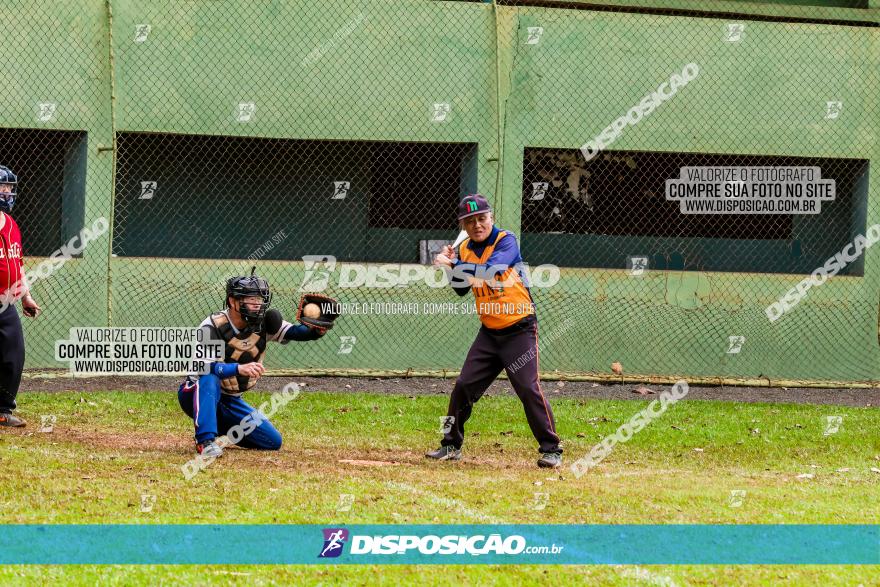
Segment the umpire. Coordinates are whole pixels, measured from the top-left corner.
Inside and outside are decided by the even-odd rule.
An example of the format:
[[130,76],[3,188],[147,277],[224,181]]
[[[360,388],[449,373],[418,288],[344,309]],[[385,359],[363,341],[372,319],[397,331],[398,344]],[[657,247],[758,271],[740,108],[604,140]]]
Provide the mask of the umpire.
[[506,373],[525,410],[527,421],[543,455],[537,462],[539,467],[556,468],[562,464],[562,452],[551,409],[541,390],[538,374],[538,341],[535,308],[524,276],[521,271],[522,260],[515,236],[494,226],[492,211],[487,200],[480,193],[465,197],[459,204],[458,221],[468,235],[456,252],[450,244],[435,258],[435,265],[452,269],[452,286],[460,297],[472,289],[482,325],[469,351],[451,395],[443,440],[439,449],[425,455],[435,460],[460,460],[465,425],[471,414],[473,406],[503,369]]
[[22,245],[20,231],[14,219],[9,215],[17,195],[17,177],[9,168],[0,165],[0,290],[2,294],[0,298],[0,350],[0,426],[13,427],[22,427],[26,425],[25,421],[13,413],[16,407],[16,399],[21,379],[25,356],[24,341],[21,322],[14,303],[21,297],[23,314],[34,319],[42,310],[29,293],[22,269]]

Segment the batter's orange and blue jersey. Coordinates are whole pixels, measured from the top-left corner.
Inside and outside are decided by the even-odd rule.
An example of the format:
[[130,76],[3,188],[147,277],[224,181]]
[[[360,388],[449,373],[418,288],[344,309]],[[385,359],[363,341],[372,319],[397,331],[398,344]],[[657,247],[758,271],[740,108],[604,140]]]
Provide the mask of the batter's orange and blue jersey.
[[522,272],[522,260],[515,236],[511,233],[494,227],[487,240],[477,243],[468,238],[460,244],[454,273],[466,273],[469,284],[462,287],[452,284],[458,295],[464,295],[468,289],[472,289],[475,299],[477,312],[483,325],[487,328],[498,330],[508,327],[535,313],[534,304],[529,291],[525,276]]

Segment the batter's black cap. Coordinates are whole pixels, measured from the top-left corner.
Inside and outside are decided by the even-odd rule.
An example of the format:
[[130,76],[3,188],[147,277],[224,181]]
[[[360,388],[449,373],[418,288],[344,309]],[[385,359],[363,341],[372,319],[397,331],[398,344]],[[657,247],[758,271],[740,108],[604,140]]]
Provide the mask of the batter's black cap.
[[480,194],[473,194],[467,196],[460,201],[458,208],[458,221],[470,216],[486,212],[491,212],[492,209],[485,197]]

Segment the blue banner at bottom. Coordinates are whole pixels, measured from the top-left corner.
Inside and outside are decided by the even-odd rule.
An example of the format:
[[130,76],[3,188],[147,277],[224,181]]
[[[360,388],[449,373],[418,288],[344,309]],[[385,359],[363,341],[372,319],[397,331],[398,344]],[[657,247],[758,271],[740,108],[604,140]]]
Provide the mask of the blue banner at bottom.
[[0,564],[642,564],[880,564],[880,525],[361,525],[339,526],[305,525],[4,525],[0,534]]

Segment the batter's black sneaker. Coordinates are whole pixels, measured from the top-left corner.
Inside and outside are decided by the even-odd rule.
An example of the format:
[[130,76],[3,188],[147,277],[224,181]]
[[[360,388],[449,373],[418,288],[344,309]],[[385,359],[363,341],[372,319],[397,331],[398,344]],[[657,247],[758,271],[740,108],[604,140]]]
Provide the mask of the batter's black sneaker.
[[461,459],[461,450],[450,446],[442,446],[434,451],[430,452],[425,455],[428,458],[443,461],[452,460],[457,461]]
[[22,427],[26,426],[26,421],[18,416],[14,414],[10,413],[0,413],[0,426],[11,427]]
[[562,463],[562,454],[554,452],[555,453],[544,453],[541,458],[537,461],[537,465],[542,468],[559,468]]

